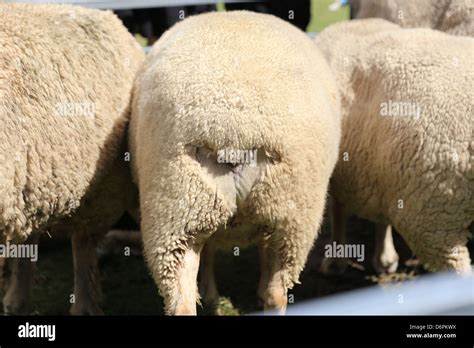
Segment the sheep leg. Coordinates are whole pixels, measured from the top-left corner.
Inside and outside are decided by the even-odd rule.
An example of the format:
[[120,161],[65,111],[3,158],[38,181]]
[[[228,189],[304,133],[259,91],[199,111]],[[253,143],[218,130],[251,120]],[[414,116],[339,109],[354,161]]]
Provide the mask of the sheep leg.
[[375,250],[373,260],[373,266],[377,273],[393,273],[397,270],[399,257],[396,251],[394,246],[392,233],[392,229],[391,225],[376,224],[376,233]]
[[103,313],[98,304],[101,296],[101,289],[100,285],[98,263],[96,251],[96,247],[97,243],[96,239],[89,236],[85,232],[78,230],[73,233],[71,239],[74,263],[74,292],[75,300],[70,310],[71,315],[102,315]]
[[171,299],[165,299],[166,302],[170,301],[176,304],[173,311],[169,314],[176,315],[196,315],[196,304],[198,300],[197,277],[199,268],[201,248],[195,245],[187,248],[184,253],[182,263],[178,270],[176,279],[177,283]]
[[6,261],[6,266],[8,269],[9,276],[7,282],[6,292],[3,299],[4,313],[8,315],[10,314],[19,315],[26,315],[30,313],[30,296],[33,280],[33,263],[28,259],[13,258]]
[[287,306],[287,290],[284,279],[284,270],[279,256],[266,241],[262,241],[259,248],[262,272],[259,285],[259,295],[262,299],[264,307],[264,311],[274,313],[275,309],[280,314],[284,314]]
[[258,244],[259,263],[260,267],[260,274],[257,295],[258,293],[259,303],[263,308],[265,301],[265,294],[267,285],[269,281],[269,276],[271,268],[267,257],[265,257],[265,248],[263,240]]
[[[332,240],[331,242],[334,241],[338,244],[346,244],[346,228],[347,222],[349,215],[343,205],[338,202],[334,198],[330,198],[330,203],[331,232]],[[322,262],[322,269],[323,273],[328,274],[343,274],[347,266],[347,260],[343,258],[324,258]]]
[[200,272],[199,291],[200,295],[204,303],[208,305],[212,305],[217,303],[219,296],[216,284],[215,275],[214,263],[215,255],[215,249],[209,240],[205,245],[202,252],[200,267],[199,274]]
[[87,200],[89,203],[83,204],[71,219],[63,222],[59,229],[70,234],[74,261],[74,301],[69,312],[74,315],[102,315],[103,313],[99,306],[101,296],[100,275],[98,266],[97,245],[98,241],[105,236],[109,229],[127,209],[134,206],[137,198],[126,162],[119,156],[115,160],[108,174],[92,191]]
[[[3,299],[4,314],[26,315],[30,313],[30,294],[33,283],[34,265],[30,259],[24,258],[10,258],[5,260],[4,270],[6,271],[6,292]],[[29,238],[25,244],[33,245],[38,244],[39,239],[39,235],[34,235]]]
[[[164,300],[165,313],[169,315],[195,315],[198,296],[197,278],[201,251],[205,244],[219,228],[224,227],[228,223],[232,213],[220,192],[216,183],[210,184],[209,180],[204,180],[207,174],[202,174],[203,166],[196,162],[196,149],[192,148],[189,155],[179,156],[173,161],[156,162],[150,169],[154,176],[146,177],[140,181],[140,212],[144,257],[152,271],[152,275]],[[155,181],[154,178],[163,178]]]
[[0,289],[5,290],[6,288],[7,275],[8,271],[7,266],[8,266],[5,258],[0,258]]
[[[7,286],[8,277],[9,275],[7,259],[5,258],[0,258],[0,289],[5,290],[6,290]],[[0,231],[0,243],[4,245],[5,243],[6,245],[6,237],[3,233],[3,231]]]

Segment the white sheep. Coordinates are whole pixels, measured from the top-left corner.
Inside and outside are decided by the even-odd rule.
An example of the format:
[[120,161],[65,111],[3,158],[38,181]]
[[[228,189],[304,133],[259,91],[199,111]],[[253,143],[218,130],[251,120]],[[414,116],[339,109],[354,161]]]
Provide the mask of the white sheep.
[[[374,223],[375,237],[375,246],[372,261],[372,265],[375,271],[380,274],[385,273],[393,273],[397,270],[398,266],[399,257],[394,245],[393,239],[392,226],[378,223]],[[330,199],[329,215],[331,219],[331,238],[338,244],[346,244],[347,223],[352,213],[346,209],[334,199]],[[325,274],[340,274],[344,272],[348,264],[346,258],[324,258],[322,264],[322,269]],[[398,26],[387,21],[380,20],[378,21],[373,21],[373,26],[351,26],[351,34],[355,33],[364,34],[367,30],[372,31],[374,26],[377,25],[377,31],[395,30]]]
[[[376,17],[383,18],[404,27],[429,27],[455,35],[474,36],[474,1],[470,0],[422,1],[400,0],[357,0],[352,3],[358,9],[356,18],[363,18]],[[376,224],[376,230],[375,251],[373,259],[374,269],[379,273],[391,273],[396,271],[399,258],[394,246],[391,226]],[[323,271],[330,273],[341,273],[345,268],[347,264],[344,259],[325,259],[323,263]],[[335,241],[345,243],[345,229],[337,227],[333,232]],[[378,30],[394,29],[391,23],[384,22],[379,22]],[[337,206],[341,219],[347,220],[349,212],[344,212],[343,207]]]
[[474,36],[474,0],[353,0],[353,4],[357,9],[356,18],[362,18],[377,17],[385,19],[395,23],[403,27],[425,27],[434,29],[456,35]]
[[[95,247],[96,240],[132,204],[133,190],[128,166],[124,159],[132,82],[139,65],[145,57],[142,50],[114,14],[107,12],[66,5],[42,5],[2,4],[0,8],[0,49],[2,57],[0,64],[0,113],[2,122],[0,128],[0,240],[16,243],[23,242],[34,243],[40,233],[47,231],[54,237],[56,231],[72,233],[75,274],[75,301],[70,312],[76,314],[86,313],[96,314],[101,312],[97,304],[98,286]],[[3,302],[6,313],[24,313],[28,311],[28,296],[31,286],[31,261],[23,259],[8,259],[12,275]]]
[[315,40],[326,56],[337,79],[342,97],[343,119],[342,124],[341,155],[331,180],[331,193],[343,209],[379,224],[392,224],[403,237],[428,270],[454,270],[461,272],[470,272],[470,259],[466,245],[474,215],[473,116],[471,91],[474,84],[474,73],[472,62],[474,38],[453,36],[430,29],[403,29],[380,19],[368,19],[336,24],[323,31]]
[[[329,179],[337,158],[340,129],[339,101],[335,82],[322,55],[309,38],[296,28],[273,16],[236,11],[225,13],[211,13],[188,18],[173,27],[154,45],[136,79],[129,135],[133,174],[139,188],[142,231],[145,257],[165,302],[166,312],[170,314],[195,314],[198,296],[196,282],[201,251],[204,245],[217,245],[228,250],[259,242],[263,267],[261,281],[265,309],[275,308],[283,313],[287,303],[287,289],[297,282],[321,222]],[[209,277],[203,281],[206,291],[212,288]]]

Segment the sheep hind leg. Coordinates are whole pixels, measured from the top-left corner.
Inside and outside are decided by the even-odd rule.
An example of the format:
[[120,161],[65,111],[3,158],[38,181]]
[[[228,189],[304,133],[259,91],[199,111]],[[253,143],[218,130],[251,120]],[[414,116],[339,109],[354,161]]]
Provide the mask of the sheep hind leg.
[[176,304],[173,309],[169,314],[176,315],[197,315],[196,304],[198,300],[197,277],[199,268],[201,247],[195,245],[191,245],[186,248],[180,267],[178,268],[176,280],[176,289],[171,294],[171,298],[166,300]]
[[72,233],[71,241],[72,245],[74,264],[74,300],[70,312],[73,315],[102,315],[103,313],[98,304],[101,297],[101,290],[99,276],[98,262],[96,250],[97,242],[95,238],[91,238],[86,232],[79,230]]
[[204,303],[211,306],[216,304],[218,300],[219,296],[216,284],[215,275],[214,263],[215,255],[215,248],[209,240],[203,248],[199,272],[200,273],[199,290],[200,295]]
[[259,286],[259,297],[262,299],[265,313],[274,314],[275,310],[279,314],[285,314],[287,305],[287,289],[284,280],[284,270],[279,256],[268,242],[263,239],[259,247],[261,267],[262,271]]
[[376,224],[376,233],[375,250],[373,260],[373,267],[377,273],[393,273],[397,270],[399,257],[395,249],[393,241],[392,230],[392,225]]
[[[346,233],[347,221],[349,216],[346,210],[343,205],[338,202],[333,198],[331,198],[330,201],[331,234],[332,240],[339,244],[346,244]],[[343,258],[323,258],[321,269],[324,274],[331,274],[338,275],[343,273],[346,269],[348,264],[347,259]]]
[[122,215],[126,210],[135,204],[136,194],[132,182],[127,164],[119,156],[115,160],[106,177],[91,191],[91,195],[86,198],[83,205],[78,209],[72,219],[64,222],[60,229],[71,234],[71,240],[74,262],[74,299],[70,311],[71,315],[101,315],[104,313],[99,306],[102,295],[100,280],[100,273],[98,265],[97,246],[99,240],[105,236],[109,229]]
[[[24,258],[10,258],[5,260],[5,264],[3,265],[5,274],[5,287],[6,291],[3,300],[4,313],[8,315],[25,315],[30,314],[31,307],[30,304],[30,294],[34,279],[34,265],[31,259]],[[33,245],[37,245],[39,241],[39,235],[35,235],[30,237],[25,244]]]
[[265,241],[261,240],[258,245],[259,262],[260,268],[260,274],[257,295],[258,293],[259,305],[264,308],[266,289],[267,285],[269,281],[269,275],[271,270],[271,266],[269,262],[270,260],[265,255],[265,249],[264,242]]

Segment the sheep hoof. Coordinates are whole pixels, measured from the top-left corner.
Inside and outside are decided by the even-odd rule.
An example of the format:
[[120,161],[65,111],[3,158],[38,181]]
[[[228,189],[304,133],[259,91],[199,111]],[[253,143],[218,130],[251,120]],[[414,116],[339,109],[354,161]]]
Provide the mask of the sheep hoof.
[[282,294],[277,294],[279,295],[275,295],[268,297],[264,303],[264,314],[267,315],[285,315],[287,306],[287,298],[286,296]]
[[322,262],[321,269],[323,273],[323,274],[330,275],[340,275],[344,273],[347,267],[348,263],[346,259],[340,258],[324,258]]
[[395,253],[393,254],[388,255],[386,254],[381,256],[380,258],[374,257],[373,262],[373,266],[375,270],[378,274],[388,274],[395,273],[398,267],[398,262],[399,258],[397,254]]

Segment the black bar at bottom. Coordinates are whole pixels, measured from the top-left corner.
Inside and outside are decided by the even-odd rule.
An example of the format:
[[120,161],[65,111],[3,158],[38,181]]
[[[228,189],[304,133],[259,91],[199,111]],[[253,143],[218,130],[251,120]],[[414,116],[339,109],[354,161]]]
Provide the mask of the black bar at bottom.
[[[287,344],[291,346],[300,343],[319,344],[323,343],[340,344],[389,344],[436,345],[440,344],[452,346],[459,345],[472,347],[474,340],[473,316],[332,316],[278,317],[274,316],[218,317],[205,317],[111,316],[98,317],[6,316],[0,318],[0,347],[5,348],[17,345],[33,344],[37,346],[61,344],[123,344],[133,346],[144,344],[160,345],[166,343],[196,344],[200,343],[209,344],[235,343],[240,344]],[[46,326],[40,327],[35,325],[55,325],[54,342]],[[39,338],[27,337],[19,337],[19,335],[36,335],[42,332],[45,337]]]

